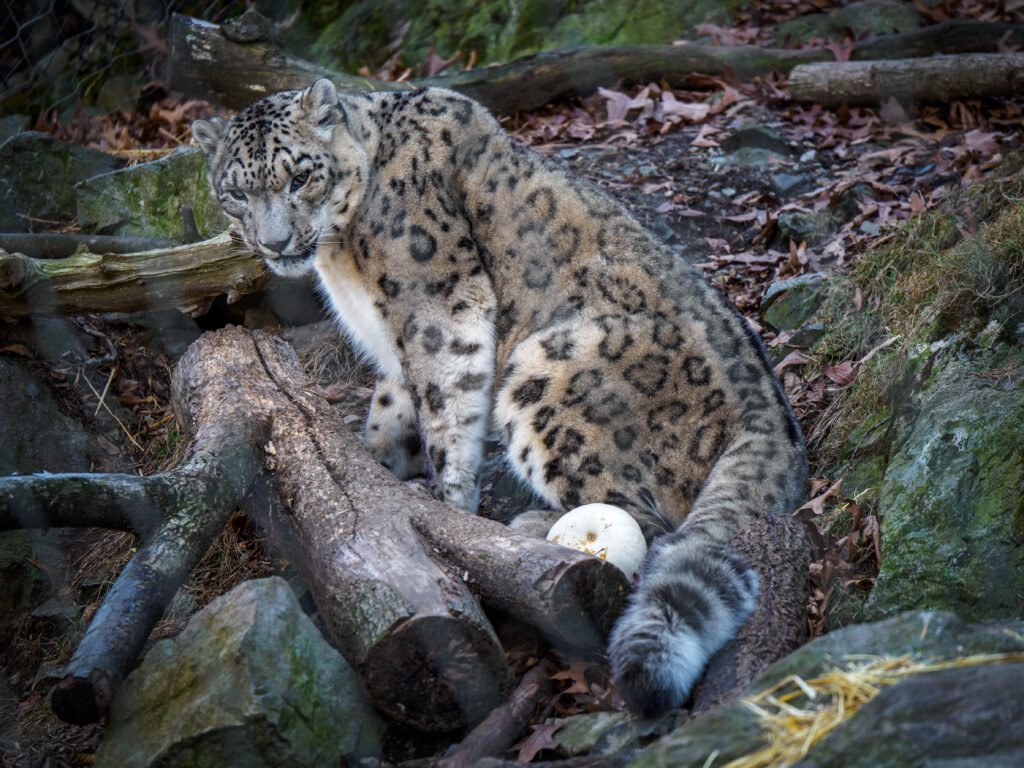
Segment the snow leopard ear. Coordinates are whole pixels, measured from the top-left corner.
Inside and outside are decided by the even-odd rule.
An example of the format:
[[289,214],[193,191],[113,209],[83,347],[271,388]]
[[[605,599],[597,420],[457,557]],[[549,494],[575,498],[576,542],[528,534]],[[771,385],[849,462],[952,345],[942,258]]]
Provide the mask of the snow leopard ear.
[[335,86],[329,79],[320,78],[302,94],[302,104],[315,127],[325,129],[329,129],[339,122],[340,118],[339,98]]
[[214,154],[222,139],[225,131],[226,124],[221,118],[214,118],[211,120],[197,120],[193,122],[191,128],[193,137],[202,150],[210,157]]

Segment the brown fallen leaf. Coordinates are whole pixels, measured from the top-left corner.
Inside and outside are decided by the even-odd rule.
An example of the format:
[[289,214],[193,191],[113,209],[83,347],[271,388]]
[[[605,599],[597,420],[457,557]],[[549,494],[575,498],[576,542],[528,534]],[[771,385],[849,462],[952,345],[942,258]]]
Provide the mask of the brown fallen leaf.
[[784,370],[791,366],[804,365],[812,361],[798,351],[793,351],[788,354],[779,364],[775,366],[774,371],[776,375],[781,375]]
[[547,749],[555,749],[559,746],[552,736],[563,726],[562,722],[544,723],[531,725],[532,732],[514,747],[517,751],[516,762],[525,764],[531,762],[540,751]]
[[822,366],[822,370],[823,374],[835,383],[841,386],[845,386],[851,383],[855,380],[857,373],[856,363],[852,361],[845,361],[835,365],[826,364]]

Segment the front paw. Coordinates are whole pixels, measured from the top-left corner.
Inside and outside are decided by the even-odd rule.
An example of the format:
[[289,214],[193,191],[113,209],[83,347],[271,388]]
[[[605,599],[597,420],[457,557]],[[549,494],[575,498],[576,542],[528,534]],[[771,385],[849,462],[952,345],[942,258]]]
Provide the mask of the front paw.
[[380,439],[380,432],[374,433],[368,430],[365,443],[368,450],[375,460],[387,468],[402,481],[425,475],[424,457],[419,436],[413,433],[398,441],[391,439]]

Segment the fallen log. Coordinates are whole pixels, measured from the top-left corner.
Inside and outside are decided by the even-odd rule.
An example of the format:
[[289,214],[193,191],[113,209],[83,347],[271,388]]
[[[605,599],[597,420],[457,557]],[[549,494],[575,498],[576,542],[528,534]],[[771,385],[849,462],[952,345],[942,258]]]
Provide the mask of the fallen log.
[[[173,382],[175,411],[194,439],[189,460],[180,468],[148,479],[119,475],[72,476],[46,475],[0,478],[0,522],[38,526],[71,524],[75,509],[109,501],[126,488],[126,501],[108,515],[88,515],[87,522],[112,524],[135,519],[126,508],[153,506],[165,519],[140,548],[108,594],[54,694],[54,711],[71,722],[90,722],[102,716],[114,690],[131,667],[146,638],[176,590],[262,469],[267,502],[259,515],[271,525],[287,527],[302,556],[297,561],[332,638],[361,674],[376,704],[392,718],[428,730],[450,730],[477,722],[499,703],[507,679],[504,653],[474,594],[517,617],[533,622],[558,641],[590,647],[599,646],[625,601],[629,583],[618,569],[596,558],[518,534],[500,524],[450,508],[400,482],[370,457],[324,399],[310,392],[292,347],[269,335],[232,328],[202,336],[178,363]],[[150,522],[152,510],[140,516]]]
[[79,233],[0,233],[0,249],[9,253],[19,253],[35,258],[53,259],[71,256],[82,246],[94,253],[118,253],[123,254],[172,247],[176,243],[166,239],[126,236],[95,235]]
[[552,669],[542,662],[528,671],[505,703],[491,712],[454,750],[436,762],[436,768],[475,768],[483,758],[500,757],[517,741],[526,730],[540,702],[554,693],[555,685],[551,677]]
[[255,414],[267,419],[266,446],[272,446],[271,497],[280,501],[262,514],[289,526],[303,556],[297,561],[336,645],[360,672],[375,704],[391,717],[425,730],[449,730],[477,721],[498,704],[506,675],[503,651],[472,595],[540,628],[556,640],[580,646],[599,646],[622,606],[629,586],[622,572],[601,560],[515,533],[499,523],[465,514],[407,487],[371,458],[324,400],[309,391],[291,347],[273,337],[230,329],[201,338],[211,365],[230,359],[240,395],[254,401]]
[[[507,64],[398,83],[347,75],[286,54],[272,39],[272,34],[249,36],[241,43],[238,35],[224,33],[220,26],[177,14],[171,24],[170,86],[192,97],[212,100],[232,109],[240,109],[273,91],[305,87],[319,77],[330,77],[339,88],[353,90],[403,89],[432,86],[448,87],[472,97],[500,115],[537,108],[559,97],[590,94],[599,86],[613,86],[617,81],[638,82],[663,79],[671,85],[682,85],[695,73],[751,79],[775,71],[786,73],[801,64],[832,61],[833,55],[825,49],[770,49],[753,46],[716,46],[700,44],[568,48],[521,57]],[[906,33],[881,36],[858,43],[851,57],[859,60],[979,51],[997,51],[999,44],[1024,45],[1024,25],[953,21]]]
[[812,102],[828,107],[846,104],[877,104],[894,98],[903,103],[926,101],[946,102],[957,99],[985,97],[1005,97],[1021,93],[1024,82],[1024,54],[960,54],[959,55],[922,59],[907,59],[873,62],[837,62],[808,64],[794,68],[789,77],[790,91],[794,100]]
[[[392,718],[427,730],[449,730],[478,721],[499,703],[506,676],[504,654],[475,597],[541,629],[556,642],[599,648],[624,601],[629,584],[619,570],[598,559],[518,534],[499,524],[455,510],[398,481],[370,457],[324,399],[310,391],[291,346],[267,334],[232,328],[203,335],[181,359],[173,378],[174,408],[193,439],[188,460],[180,468],[147,478],[118,475],[38,475],[0,479],[0,527],[95,524],[134,527],[146,537],[93,620],[53,697],[54,712],[73,723],[98,719],[174,593],[241,498],[255,486],[263,490],[262,503],[247,504],[271,531],[285,530],[326,627],[337,646],[359,670],[376,704]],[[759,568],[763,587],[756,611],[737,639],[714,658],[696,700],[698,710],[737,694],[760,669],[792,648],[803,632],[807,557],[798,522],[787,519],[766,520],[732,542]],[[109,513],[88,511],[109,504]]]
[[121,312],[178,309],[194,316],[205,312],[215,297],[226,294],[229,302],[267,287],[269,277],[263,263],[225,233],[206,241],[131,254],[102,254],[83,252],[57,259],[35,259],[20,253],[0,250],[0,317],[14,318],[32,315],[69,314],[84,312]]

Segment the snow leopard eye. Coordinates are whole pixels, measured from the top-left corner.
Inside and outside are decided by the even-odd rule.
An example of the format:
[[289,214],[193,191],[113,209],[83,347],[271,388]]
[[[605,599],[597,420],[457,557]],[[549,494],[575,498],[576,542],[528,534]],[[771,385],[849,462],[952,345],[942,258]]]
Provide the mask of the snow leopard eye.
[[236,203],[243,204],[247,202],[247,197],[245,193],[238,189],[234,188],[227,188],[223,190],[224,195],[228,197],[232,201]]
[[296,192],[304,186],[308,181],[310,177],[310,172],[307,170],[293,177],[290,188],[292,193]]

